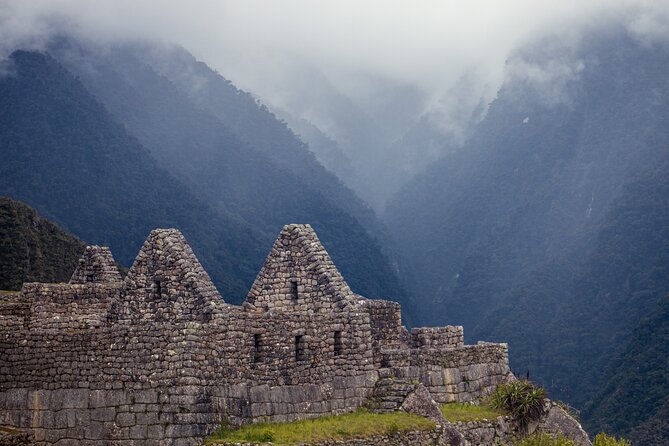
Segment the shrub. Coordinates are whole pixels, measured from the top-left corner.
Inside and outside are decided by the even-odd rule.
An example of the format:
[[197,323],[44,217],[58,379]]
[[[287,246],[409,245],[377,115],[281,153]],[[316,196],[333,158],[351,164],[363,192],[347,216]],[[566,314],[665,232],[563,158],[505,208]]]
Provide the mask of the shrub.
[[519,380],[504,384],[500,384],[491,396],[491,405],[495,408],[503,410],[507,412],[518,422],[521,429],[526,430],[529,424],[533,421],[539,420],[544,412],[544,407],[546,400],[546,394],[544,389],[524,380]]
[[601,433],[596,436],[592,446],[631,446],[631,444],[628,440],[621,438],[617,439],[613,436],[609,436],[605,433]]

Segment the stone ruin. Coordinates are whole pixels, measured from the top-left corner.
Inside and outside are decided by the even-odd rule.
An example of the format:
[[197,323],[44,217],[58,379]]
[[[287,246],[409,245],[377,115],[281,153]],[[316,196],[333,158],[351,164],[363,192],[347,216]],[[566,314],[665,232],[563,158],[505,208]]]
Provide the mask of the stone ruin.
[[241,306],[226,304],[178,229],[157,229],[151,232],[124,280],[121,276],[107,247],[88,246],[69,284],[26,283],[16,297],[0,301],[0,423],[28,431],[40,445],[192,445],[225,423],[232,425],[262,421],[285,421],[347,412],[373,402],[374,410],[384,411],[419,405],[415,396],[428,394],[436,403],[474,401],[490,393],[498,384],[512,379],[506,344],[481,343],[465,346],[462,326],[405,329],[401,324],[400,305],[391,301],[367,299],[352,292],[309,225],[285,225]]

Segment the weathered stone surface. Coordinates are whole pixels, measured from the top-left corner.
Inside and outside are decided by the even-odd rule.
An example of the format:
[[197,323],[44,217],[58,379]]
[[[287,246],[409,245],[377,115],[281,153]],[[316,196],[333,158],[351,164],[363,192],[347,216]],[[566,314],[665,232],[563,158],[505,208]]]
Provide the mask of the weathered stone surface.
[[[422,328],[408,332],[402,325],[399,303],[366,299],[352,292],[309,225],[287,225],[281,232],[242,306],[226,305],[179,230],[152,230],[123,282],[107,248],[89,247],[69,284],[25,284],[20,295],[11,303],[0,302],[0,422],[30,430],[41,444],[190,445],[215,430],[222,421],[234,424],[261,421],[286,421],[351,411],[366,404],[379,383],[391,381],[384,403],[396,410],[401,406],[437,418],[434,406],[426,405],[427,397],[439,402],[476,400],[510,378],[507,347],[503,344],[463,345],[461,327]],[[441,445],[450,430],[443,428],[436,435],[421,433],[408,435],[426,435]]]
[[413,413],[430,419],[438,423],[444,423],[445,421],[438,405],[432,398],[427,389],[421,383],[410,393],[407,396],[400,406],[400,409],[410,413]]
[[545,416],[541,423],[537,427],[538,430],[553,434],[562,434],[571,439],[579,446],[592,446],[587,434],[579,423],[559,406],[555,404],[550,404]]
[[69,284],[102,283],[122,282],[122,278],[111,252],[108,247],[94,246],[87,246],[85,251],[80,259],[76,268],[70,280]]

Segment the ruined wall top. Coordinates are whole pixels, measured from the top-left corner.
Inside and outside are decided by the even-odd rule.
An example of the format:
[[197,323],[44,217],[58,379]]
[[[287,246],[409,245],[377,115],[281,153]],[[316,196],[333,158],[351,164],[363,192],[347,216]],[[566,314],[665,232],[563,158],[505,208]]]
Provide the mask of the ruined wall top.
[[116,282],[121,283],[122,279],[111,252],[108,247],[94,246],[87,246],[85,251],[79,260],[78,264],[69,282],[71,284],[100,283],[112,283]]
[[292,224],[284,226],[251,288],[245,301],[245,306],[262,310],[277,309],[287,311],[327,312],[358,304],[359,300],[353,293],[336,267],[311,226],[307,224]]

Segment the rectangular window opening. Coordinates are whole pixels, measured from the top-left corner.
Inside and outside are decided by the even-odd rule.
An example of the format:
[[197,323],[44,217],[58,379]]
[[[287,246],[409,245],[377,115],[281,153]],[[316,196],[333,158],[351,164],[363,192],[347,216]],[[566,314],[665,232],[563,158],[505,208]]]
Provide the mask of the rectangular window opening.
[[162,296],[162,290],[161,281],[159,280],[155,280],[156,297],[160,299]]
[[335,331],[334,334],[334,355],[337,356],[341,354],[342,352],[342,332],[340,331]]
[[295,336],[295,357],[296,361],[303,361],[306,359],[305,350],[304,339],[302,335],[297,335],[299,336]]
[[256,363],[261,362],[261,335],[259,334],[254,334],[254,337],[253,342],[254,340],[253,349],[253,362]]
[[291,300],[293,304],[296,304],[298,300],[298,284],[297,280],[291,280],[290,282],[290,286]]

